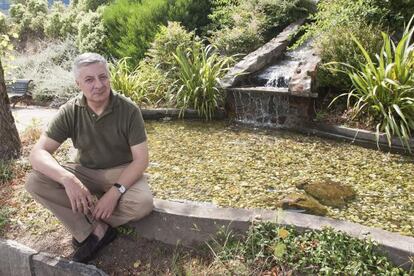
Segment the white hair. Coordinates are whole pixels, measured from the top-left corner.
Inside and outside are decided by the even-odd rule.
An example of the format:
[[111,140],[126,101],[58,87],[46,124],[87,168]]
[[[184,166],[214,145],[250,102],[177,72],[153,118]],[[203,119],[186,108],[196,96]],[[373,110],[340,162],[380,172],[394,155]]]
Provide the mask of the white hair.
[[93,53],[87,52],[89,53],[84,53],[76,57],[74,61],[73,68],[73,72],[76,80],[77,78],[78,80],[80,68],[83,67],[87,66],[92,64],[99,63],[103,64],[109,73],[108,64],[105,58],[99,54],[95,53]]

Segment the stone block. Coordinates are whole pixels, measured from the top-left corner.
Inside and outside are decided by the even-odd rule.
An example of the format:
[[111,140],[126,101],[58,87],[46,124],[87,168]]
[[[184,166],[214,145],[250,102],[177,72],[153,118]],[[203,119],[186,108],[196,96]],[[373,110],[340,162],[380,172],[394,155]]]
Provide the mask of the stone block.
[[0,240],[0,275],[15,276],[31,276],[30,259],[32,255],[37,254],[37,251],[13,241],[9,240]]
[[106,276],[107,274],[101,270],[92,265],[88,265],[71,261],[58,257],[54,257],[48,254],[44,253],[40,253],[33,256],[32,262],[32,266],[33,274],[37,276]]

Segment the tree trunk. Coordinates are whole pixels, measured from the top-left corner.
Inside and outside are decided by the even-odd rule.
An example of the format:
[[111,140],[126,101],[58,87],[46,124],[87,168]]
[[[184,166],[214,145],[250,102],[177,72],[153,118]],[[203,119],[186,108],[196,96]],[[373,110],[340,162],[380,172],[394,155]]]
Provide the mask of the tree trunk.
[[0,160],[9,160],[20,156],[21,143],[15,123],[15,122],[10,109],[10,102],[7,94],[2,64],[0,58]]

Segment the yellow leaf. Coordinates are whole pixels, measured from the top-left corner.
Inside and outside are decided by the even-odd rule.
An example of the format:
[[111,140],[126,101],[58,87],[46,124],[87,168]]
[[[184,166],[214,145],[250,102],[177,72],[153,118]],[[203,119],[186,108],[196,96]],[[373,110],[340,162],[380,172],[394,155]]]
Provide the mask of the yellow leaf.
[[282,228],[278,230],[278,236],[283,239],[285,239],[289,234],[289,233],[286,229]]
[[140,260],[137,260],[133,265],[134,268],[138,268],[140,266],[141,262]]

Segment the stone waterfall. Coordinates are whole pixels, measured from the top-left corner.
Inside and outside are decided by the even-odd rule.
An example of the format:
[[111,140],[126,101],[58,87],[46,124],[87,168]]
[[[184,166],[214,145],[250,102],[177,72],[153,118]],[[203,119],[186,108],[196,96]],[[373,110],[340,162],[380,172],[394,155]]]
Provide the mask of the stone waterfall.
[[285,51],[292,36],[305,20],[299,20],[286,28],[276,37],[257,50],[251,53],[235,65],[221,81],[221,85],[227,92],[227,107],[229,114],[233,116],[236,121],[251,125],[282,128],[290,128],[305,124],[311,119],[313,111],[313,102],[317,95],[314,91],[316,69],[320,60],[309,42],[293,51]]

